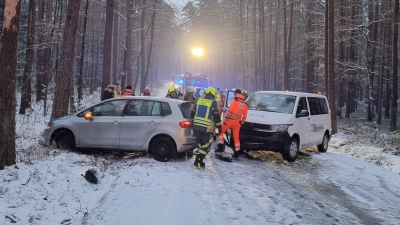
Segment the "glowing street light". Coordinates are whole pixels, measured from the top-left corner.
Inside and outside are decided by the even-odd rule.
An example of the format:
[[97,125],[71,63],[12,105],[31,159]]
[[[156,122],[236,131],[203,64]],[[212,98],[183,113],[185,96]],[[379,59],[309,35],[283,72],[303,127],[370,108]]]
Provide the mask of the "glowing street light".
[[203,49],[201,48],[193,48],[192,50],[192,54],[193,54],[200,57],[203,55]]

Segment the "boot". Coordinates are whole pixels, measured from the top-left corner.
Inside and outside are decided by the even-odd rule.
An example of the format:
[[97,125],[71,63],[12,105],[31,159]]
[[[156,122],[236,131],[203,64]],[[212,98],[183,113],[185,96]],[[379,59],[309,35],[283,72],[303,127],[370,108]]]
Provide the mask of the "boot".
[[204,164],[203,160],[205,156],[206,155],[201,154],[197,154],[194,162],[194,166],[197,168],[205,168],[205,162]]
[[238,160],[240,155],[239,149],[238,151],[234,151],[233,158],[236,160]]
[[219,143],[217,146],[217,149],[216,147],[215,152],[223,152],[224,150],[224,146],[225,148],[224,144]]

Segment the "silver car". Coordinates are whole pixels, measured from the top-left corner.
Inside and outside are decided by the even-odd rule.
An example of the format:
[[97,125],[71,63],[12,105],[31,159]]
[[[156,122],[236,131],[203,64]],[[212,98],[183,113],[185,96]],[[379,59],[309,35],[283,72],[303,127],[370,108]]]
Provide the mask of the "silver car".
[[174,157],[176,153],[180,153],[191,152],[196,147],[197,143],[192,130],[193,124],[190,118],[190,112],[193,105],[189,102],[166,98],[146,97],[133,96],[110,99],[102,102],[89,108],[68,116],[55,119],[49,122],[43,133],[45,143],[50,145],[53,140],[59,148],[72,149],[78,147],[84,147],[136,151],[149,151],[157,161],[167,161]]

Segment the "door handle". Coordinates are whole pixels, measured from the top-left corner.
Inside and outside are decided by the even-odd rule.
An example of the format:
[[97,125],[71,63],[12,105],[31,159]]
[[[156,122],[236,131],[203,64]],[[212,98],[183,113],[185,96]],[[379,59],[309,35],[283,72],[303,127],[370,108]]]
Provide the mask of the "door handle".
[[119,122],[118,121],[114,121],[113,123],[112,121],[112,124],[117,125],[119,125]]
[[157,124],[157,122],[155,121],[151,121],[147,123],[151,124]]

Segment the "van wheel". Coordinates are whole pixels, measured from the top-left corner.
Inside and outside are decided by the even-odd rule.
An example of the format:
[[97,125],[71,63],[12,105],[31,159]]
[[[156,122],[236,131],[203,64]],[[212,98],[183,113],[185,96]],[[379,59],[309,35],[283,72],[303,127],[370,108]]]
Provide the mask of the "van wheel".
[[288,149],[286,149],[281,153],[283,158],[289,162],[294,162],[296,159],[298,154],[299,146],[299,142],[296,138],[292,138],[289,145]]
[[327,133],[325,133],[321,144],[317,146],[319,152],[326,152],[328,148],[328,146],[329,138]]
[[176,153],[176,148],[173,142],[170,138],[166,137],[158,137],[157,139],[153,141],[150,147],[150,152],[153,157],[156,161],[165,162],[166,162],[175,157]]
[[75,139],[73,135],[68,131],[64,130],[62,131],[56,135],[55,140],[57,147],[57,148],[65,150],[75,150],[76,148]]

